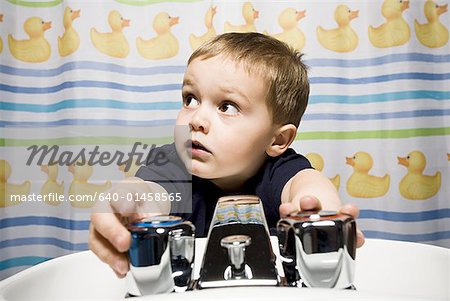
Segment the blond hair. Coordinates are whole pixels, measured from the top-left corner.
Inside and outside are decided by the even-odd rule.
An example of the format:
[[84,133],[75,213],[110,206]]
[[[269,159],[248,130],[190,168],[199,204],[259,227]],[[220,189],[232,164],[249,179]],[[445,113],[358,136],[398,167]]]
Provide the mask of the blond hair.
[[257,33],[228,33],[217,36],[209,41],[193,52],[188,61],[188,66],[194,59],[207,59],[218,55],[222,55],[239,63],[243,64],[244,68],[251,74],[256,74],[262,77],[268,87],[266,99],[266,103],[272,115],[273,123],[282,125],[287,124],[294,124],[297,128],[307,105],[309,94],[309,83],[307,73],[307,67],[302,61],[302,54],[294,50],[284,43],[276,39],[269,36]]

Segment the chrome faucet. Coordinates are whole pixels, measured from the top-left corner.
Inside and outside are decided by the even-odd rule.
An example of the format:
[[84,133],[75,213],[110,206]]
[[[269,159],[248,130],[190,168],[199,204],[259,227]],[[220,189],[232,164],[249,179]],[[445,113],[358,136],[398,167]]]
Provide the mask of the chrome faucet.
[[284,218],[278,222],[277,228],[283,267],[288,285],[293,286],[322,287],[329,288],[353,288],[356,250],[356,223],[352,217],[332,211],[320,211],[318,212],[306,212]]
[[278,285],[279,279],[275,264],[276,257],[273,252],[261,200],[257,196],[241,195],[221,197],[217,203],[213,219],[210,227],[205,251],[198,281],[197,288],[221,287],[251,285]]
[[243,195],[221,197],[217,203],[208,236],[198,279],[193,279],[194,251],[194,238],[195,228],[192,224],[174,216],[158,216],[145,219],[129,224],[128,228],[132,236],[132,242],[129,252],[131,274],[137,288],[138,294],[133,286],[128,295],[147,295],[217,287],[248,286],[282,286],[338,288],[353,288],[356,248],[356,223],[351,216],[329,211],[304,212],[281,219],[277,225],[281,264],[284,271],[284,279],[277,271],[275,262],[276,258],[272,246],[261,200],[257,196]]
[[227,249],[229,258],[230,264],[225,271],[224,276],[224,280],[237,279],[252,279],[253,277],[250,267],[246,264],[245,255],[245,248],[251,244],[251,238],[246,235],[231,235],[221,239],[221,246]]
[[192,282],[192,272],[194,261],[194,239],[195,227],[189,222],[180,220],[181,218],[173,216],[157,216],[148,218],[129,224],[128,228],[131,233],[132,239],[131,246],[128,253],[130,261],[130,270],[139,291],[142,295],[147,295],[172,292],[181,292],[186,290]]

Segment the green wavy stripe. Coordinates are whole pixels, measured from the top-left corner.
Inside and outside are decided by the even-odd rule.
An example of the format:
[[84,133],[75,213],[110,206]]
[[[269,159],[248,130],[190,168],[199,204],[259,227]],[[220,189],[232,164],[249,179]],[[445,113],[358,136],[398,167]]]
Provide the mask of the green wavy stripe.
[[41,8],[57,6],[63,2],[63,0],[46,1],[40,2],[27,1],[17,0],[7,0],[8,2],[13,4],[15,5],[28,7]]
[[420,128],[410,129],[388,130],[378,130],[358,131],[336,132],[328,131],[306,132],[301,132],[296,135],[296,140],[320,140],[324,139],[337,140],[366,139],[390,139],[407,138],[420,137],[435,136],[450,135],[450,127],[444,127],[440,128]]
[[136,142],[139,142],[151,145],[153,144],[158,145],[170,143],[173,141],[173,137],[144,138],[126,137],[63,137],[65,138],[45,139],[0,139],[0,147],[27,147],[33,145],[50,145],[48,146],[57,145],[59,146],[68,145],[132,145]]
[[[422,128],[410,129],[388,130],[357,131],[339,132],[326,131],[306,132],[301,132],[296,136],[296,140],[324,140],[322,139],[337,140],[368,139],[393,139],[418,137],[437,136],[450,135],[450,127],[444,127],[440,128]],[[38,145],[126,145],[132,145],[136,142],[159,145],[173,142],[173,137],[144,138],[134,137],[67,137],[51,139],[0,139],[0,147],[10,147]]]
[[154,4],[159,3],[165,3],[163,2],[170,3],[186,3],[199,2],[203,0],[114,0],[117,2],[124,4],[136,6],[142,6]]

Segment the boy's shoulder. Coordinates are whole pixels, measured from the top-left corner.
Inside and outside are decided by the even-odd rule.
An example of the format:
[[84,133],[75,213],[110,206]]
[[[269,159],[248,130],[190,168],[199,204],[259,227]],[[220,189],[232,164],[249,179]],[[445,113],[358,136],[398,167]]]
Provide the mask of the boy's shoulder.
[[310,169],[312,167],[308,159],[294,150],[290,148],[280,155],[275,157],[268,157],[266,161],[255,177],[256,185],[259,186],[269,187],[274,195],[281,194],[281,190],[288,181],[299,172],[305,169]]
[[286,164],[291,165],[296,165],[300,164],[306,168],[307,167],[311,168],[311,165],[306,157],[301,154],[297,153],[294,149],[290,148],[288,148],[285,152],[278,156],[274,157],[268,157],[266,161],[269,165],[270,166],[282,166]]
[[136,174],[136,176],[148,181],[152,180],[155,181],[155,177],[159,179],[165,178],[169,179],[175,176],[177,179],[178,177],[185,178],[187,175],[187,171],[183,163],[176,152],[176,148],[174,143],[157,146],[152,146],[150,150],[146,155],[146,159],[143,159],[144,164],[139,169]]

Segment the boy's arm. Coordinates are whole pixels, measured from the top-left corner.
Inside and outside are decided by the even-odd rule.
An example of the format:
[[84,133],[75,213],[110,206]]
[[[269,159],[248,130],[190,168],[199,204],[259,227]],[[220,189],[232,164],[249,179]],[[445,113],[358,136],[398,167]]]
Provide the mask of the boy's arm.
[[[287,182],[282,191],[281,199],[280,214],[283,217],[298,211],[313,210],[334,210],[351,215],[356,219],[359,214],[359,210],[357,206],[353,205],[347,205],[343,206],[337,191],[331,181],[320,172],[313,169],[304,169],[298,173]],[[357,246],[359,247],[364,244],[364,235],[358,228],[357,233]]]

